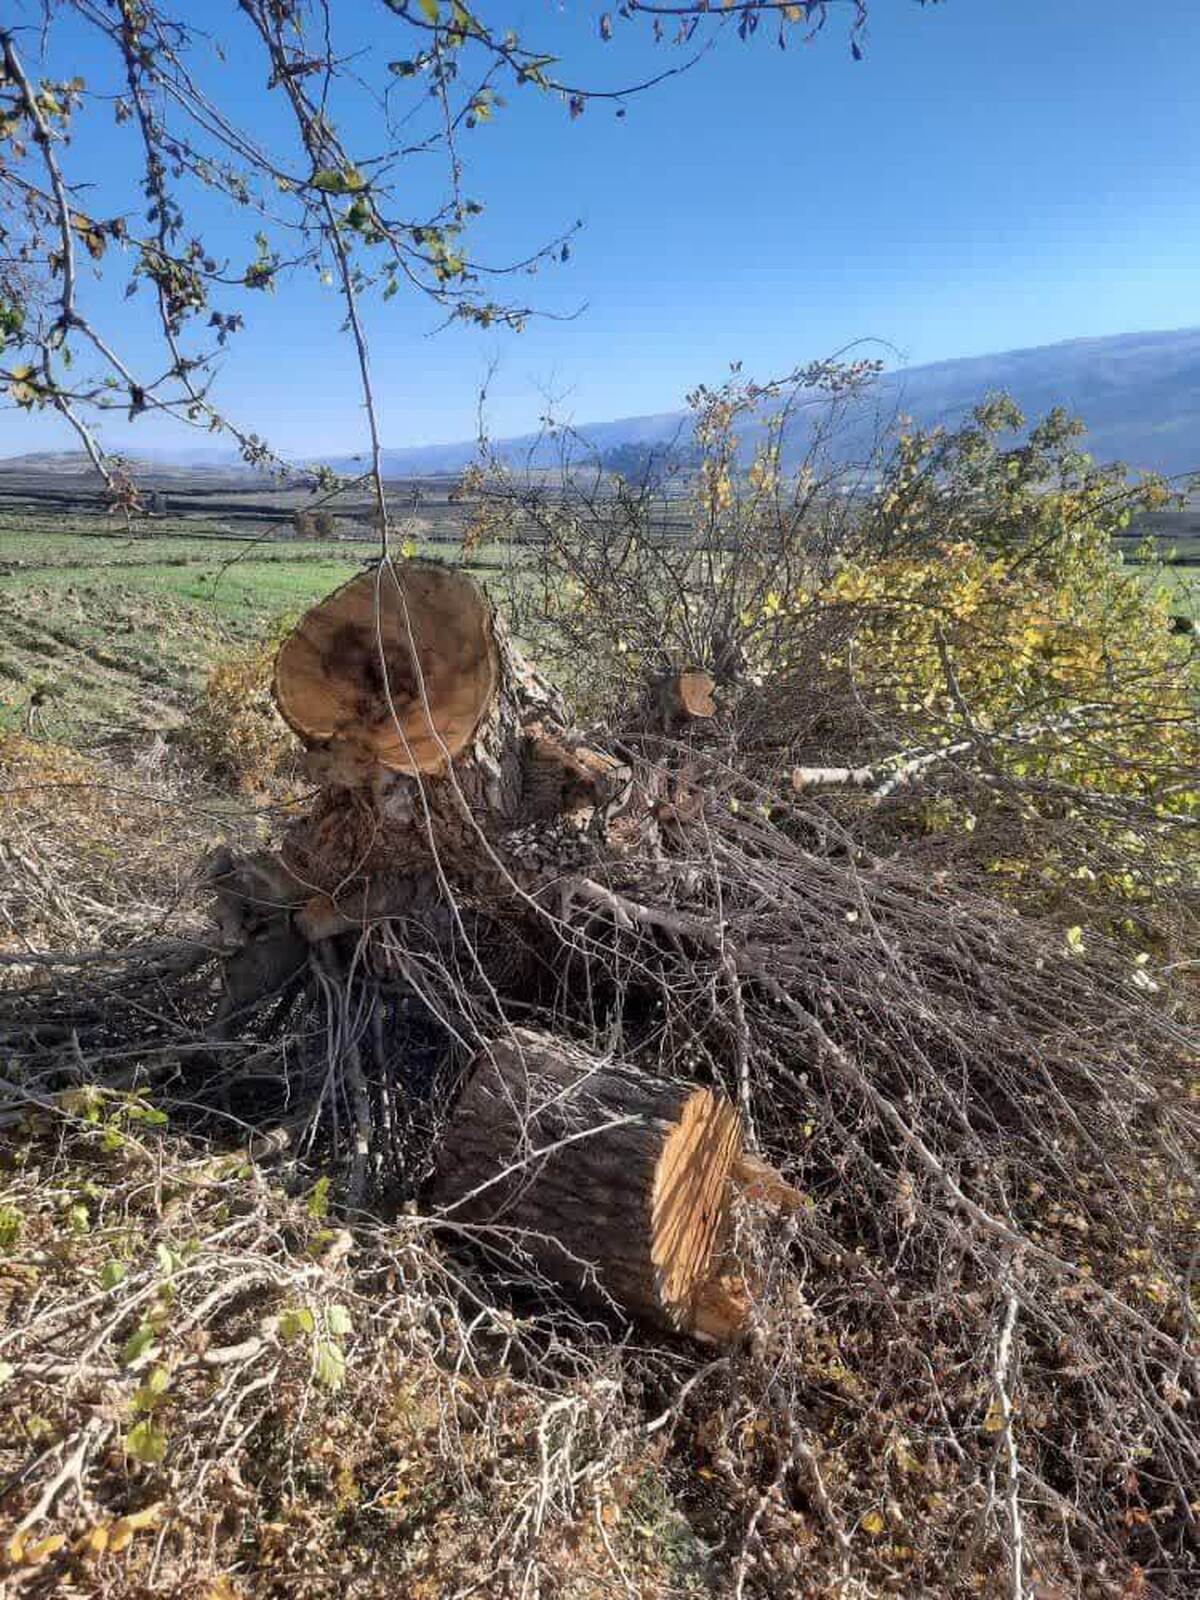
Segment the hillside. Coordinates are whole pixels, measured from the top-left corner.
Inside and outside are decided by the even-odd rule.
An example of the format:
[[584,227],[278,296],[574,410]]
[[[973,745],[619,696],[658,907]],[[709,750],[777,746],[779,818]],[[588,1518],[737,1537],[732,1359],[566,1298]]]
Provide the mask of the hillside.
[[[867,450],[879,427],[902,413],[925,425],[958,420],[985,395],[1005,390],[1031,418],[1059,405],[1082,417],[1089,427],[1089,447],[1099,460],[1122,460],[1136,469],[1183,475],[1200,467],[1200,328],[1084,339],[885,372],[864,402],[860,419],[840,430],[837,452],[850,460]],[[605,453],[622,446],[670,445],[688,437],[691,414],[676,410],[580,424],[570,454]],[[174,473],[249,473],[233,450],[198,447],[148,447],[126,441],[114,447],[157,477]],[[476,439],[390,448],[382,453],[385,475],[395,477],[459,472],[479,453]],[[493,440],[495,454],[515,466],[555,467],[563,446],[539,432]],[[0,473],[19,471],[65,475],[89,474],[90,466],[80,452],[42,452],[0,458]],[[339,455],[328,461],[339,472],[357,475],[366,468],[364,455]],[[804,430],[797,426],[792,441],[794,456],[805,448]],[[314,452],[297,454],[297,464],[327,459]]]
[[[1124,460],[1135,468],[1177,474],[1200,468],[1200,328],[1089,339],[918,366],[885,374],[864,407],[861,423],[844,431],[838,448],[850,457],[867,447],[877,424],[901,411],[924,424],[955,421],[989,392],[1008,391],[1030,417],[1060,405],[1081,416],[1089,426],[1089,447],[1100,460]],[[578,435],[589,447],[601,454],[622,444],[670,444],[689,431],[689,413],[675,411],[580,425]],[[459,470],[475,456],[475,441],[385,451],[385,469],[389,475]],[[497,452],[513,463],[555,464],[559,447],[534,433],[494,442]],[[356,457],[333,462],[339,470],[362,470]],[[795,449],[803,447],[801,431],[796,429]]]

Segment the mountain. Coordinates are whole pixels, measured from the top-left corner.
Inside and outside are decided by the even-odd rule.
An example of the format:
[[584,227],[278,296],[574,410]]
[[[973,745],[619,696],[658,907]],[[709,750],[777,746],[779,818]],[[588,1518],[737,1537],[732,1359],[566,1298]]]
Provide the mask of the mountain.
[[[624,418],[609,422],[587,424],[577,430],[579,437],[569,452],[575,460],[591,452],[598,454],[626,445],[654,446],[687,441],[690,418],[688,413],[679,411]],[[447,444],[384,449],[382,457],[386,476],[403,477],[460,471],[478,456],[478,442],[473,440]],[[560,459],[561,446],[539,432],[491,441],[491,450],[511,465],[553,466]],[[366,455],[335,457],[327,463],[336,471],[347,475],[365,472],[370,460]]]
[[1200,470],[1200,328],[1079,340],[992,356],[942,362],[886,376],[880,389],[896,396],[901,408],[922,422],[951,421],[963,415],[984,393],[1002,390],[1011,394],[1031,420],[1060,404],[1083,419],[1088,427],[1087,448],[1100,460],[1122,460],[1135,468],[1173,474]]
[[[1135,468],[1179,474],[1200,470],[1200,328],[1085,339],[1000,354],[952,360],[885,373],[855,417],[839,431],[836,454],[849,461],[863,456],[879,424],[902,412],[923,425],[961,420],[984,395],[1002,390],[1011,394],[1031,420],[1059,404],[1083,418],[1089,429],[1087,446],[1099,460],[1121,460]],[[569,452],[574,460],[652,446],[685,446],[689,443],[690,413],[675,410],[579,426]],[[384,451],[384,472],[394,478],[458,472],[477,456],[475,441],[390,449]],[[135,453],[155,470],[243,471],[234,452],[217,448],[139,449]],[[563,445],[536,433],[492,442],[496,453],[512,466],[556,467]],[[87,468],[78,456],[18,457],[24,467],[66,473]],[[340,456],[329,462],[339,472],[353,476],[366,470],[365,456]],[[803,451],[806,440],[802,422],[792,433],[793,458]],[[0,463],[0,470],[15,470],[17,460]]]
[[[839,433],[838,452],[851,459],[866,450],[878,422],[902,412],[923,425],[960,421],[983,396],[1001,390],[1010,393],[1031,420],[1060,404],[1089,424],[1087,447],[1100,460],[1121,460],[1136,468],[1176,474],[1200,469],[1200,328],[1077,340],[994,355],[956,359],[886,373],[874,388],[858,420]],[[576,460],[587,448],[601,456],[621,446],[687,444],[689,413],[668,412],[579,426],[576,432],[585,445],[573,447]],[[460,471],[477,455],[474,442],[385,450],[384,465],[389,477]],[[497,453],[509,463],[551,467],[558,461],[560,445],[532,434],[492,442]],[[363,457],[344,457],[331,463],[338,471],[363,472]],[[797,453],[804,448],[803,432],[797,429],[793,445]]]
[[[139,444],[110,445],[110,455],[121,458],[135,475],[154,474],[173,474],[194,475],[217,474],[223,477],[245,474],[261,475],[260,469],[247,466],[236,451],[203,447],[143,446]],[[81,450],[32,452],[0,459],[0,473],[52,474],[61,477],[99,478],[88,456]]]

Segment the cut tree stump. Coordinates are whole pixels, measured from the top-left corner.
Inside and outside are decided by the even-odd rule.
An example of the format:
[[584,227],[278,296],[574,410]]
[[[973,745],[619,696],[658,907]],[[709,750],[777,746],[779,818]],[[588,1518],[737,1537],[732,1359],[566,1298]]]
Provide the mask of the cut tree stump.
[[710,673],[700,670],[688,670],[667,679],[663,685],[663,698],[669,720],[676,722],[702,721],[711,719],[716,716],[715,683]]
[[399,568],[387,564],[361,574],[311,609],[278,650],[273,690],[280,713],[308,746],[326,753],[329,773],[353,782],[377,768],[411,775],[441,773],[468,747],[497,696],[502,659],[491,611],[481,590],[453,568],[410,562]]
[[629,768],[568,729],[559,693],[517,652],[484,590],[462,569],[411,559],[365,571],[309,610],[278,651],[273,690],[281,714],[308,747],[307,768],[322,790],[313,808],[291,831],[283,847],[286,865],[314,893],[334,897],[338,913],[360,918],[367,884],[373,886],[372,914],[413,909],[404,881],[435,868],[457,884],[496,898],[512,875],[502,847],[504,838],[532,824],[565,823],[576,833],[619,810],[629,792]]
[[620,1064],[599,1060],[569,1042],[517,1028],[479,1054],[444,1136],[430,1198],[452,1222],[486,1226],[488,1247],[529,1263],[587,1304],[620,1308],[643,1321],[712,1342],[729,1342],[746,1331],[750,1309],[746,1286],[727,1258],[731,1233],[731,1204],[739,1180],[743,1126],[730,1101],[707,1088],[655,1080]]
[[[522,969],[543,976],[575,946],[562,936],[576,905],[579,932],[597,915],[624,915],[592,871],[636,854],[652,872],[704,806],[700,769],[618,760],[570,728],[558,693],[518,654],[485,592],[462,570],[422,561],[382,562],[311,608],[278,652],[273,690],[281,713],[303,740],[319,791],[308,812],[289,827],[280,855],[216,853],[207,871],[224,948],[225,997],[211,1031],[223,1041],[262,1013],[267,1033],[292,1007],[312,1006],[325,1016],[338,975],[356,972],[355,1029],[344,1072],[354,1083],[357,1149],[368,1150],[371,1083],[361,1064],[368,1045],[383,1083],[402,1082],[404,1067],[384,1047],[385,991],[413,984],[402,957],[415,942],[439,971],[465,971],[463,908],[490,941],[488,984],[511,955]],[[736,1341],[750,1325],[750,1294],[733,1246],[734,1202],[779,1211],[800,1201],[777,1173],[743,1153],[743,1125],[731,1102],[713,1089],[659,1080],[547,1035],[514,1028],[479,1054],[444,1133],[430,1196],[448,1223],[485,1229],[485,1242],[587,1304],[712,1342]],[[713,677],[689,670],[659,683],[659,713],[676,731],[715,712]]]

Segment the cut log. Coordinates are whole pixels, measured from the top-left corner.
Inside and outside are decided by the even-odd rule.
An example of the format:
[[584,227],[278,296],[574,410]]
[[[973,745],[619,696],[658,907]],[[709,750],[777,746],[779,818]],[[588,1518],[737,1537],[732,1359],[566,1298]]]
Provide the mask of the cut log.
[[654,732],[661,734],[676,734],[692,725],[711,722],[717,715],[716,682],[712,674],[700,669],[690,669],[659,676],[648,683],[639,711],[633,718],[631,731]]
[[480,1052],[445,1134],[430,1198],[451,1221],[486,1226],[489,1247],[531,1263],[586,1303],[619,1308],[641,1320],[710,1341],[728,1341],[746,1331],[749,1295],[726,1261],[734,1173],[742,1148],[742,1125],[730,1101],[706,1088],[659,1081],[546,1035],[519,1029]]
[[690,670],[678,674],[671,682],[670,702],[677,721],[709,720],[716,715],[715,683],[710,673],[699,670]]

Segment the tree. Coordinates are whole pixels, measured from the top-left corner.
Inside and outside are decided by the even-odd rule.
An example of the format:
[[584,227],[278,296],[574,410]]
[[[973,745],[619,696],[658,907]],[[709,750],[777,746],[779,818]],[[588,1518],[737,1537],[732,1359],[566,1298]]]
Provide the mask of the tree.
[[[846,19],[851,50],[861,56],[868,0],[751,0],[710,11],[708,0],[662,5],[630,0],[596,19],[600,46],[618,27],[646,23],[655,44],[676,45],[679,55],[638,81],[608,88],[577,82],[560,60],[458,0],[369,0],[370,41],[359,51],[351,9],[332,0],[242,0],[223,8],[211,34],[182,0],[48,0],[38,24],[0,29],[0,381],[15,407],[55,409],[70,423],[113,496],[132,510],[137,494],[106,456],[94,422],[106,413],[161,413],[234,438],[248,463],[275,460],[264,436],[220,410],[211,396],[214,356],[241,333],[252,299],[302,272],[320,273],[339,287],[344,329],[354,342],[371,434],[373,472],[386,539],[386,511],[379,473],[380,439],[361,309],[366,296],[423,295],[453,319],[519,329],[536,310],[511,288],[514,275],[569,256],[571,228],[518,262],[490,264],[476,249],[471,226],[485,208],[469,187],[469,138],[503,112],[505,94],[537,93],[572,120],[596,102],[611,102],[620,117],[628,100],[692,66],[731,31],[743,40],[769,34],[781,44],[823,31],[835,13]],[[100,324],[89,307],[88,275],[127,277],[126,297],[153,305],[163,354],[154,371],[139,371],[124,354],[120,331]],[[128,127],[128,168],[115,176],[128,201],[98,211],[74,176],[77,143],[102,115]],[[261,104],[231,105],[218,68],[229,49],[258,56],[266,84]],[[57,25],[71,25],[72,51],[87,36],[98,80],[54,70]],[[210,196],[236,217],[238,248],[210,249],[200,215],[211,210]],[[256,131],[282,111],[288,135],[266,140]],[[371,147],[360,132],[370,112]],[[435,157],[437,182],[423,181]]]

